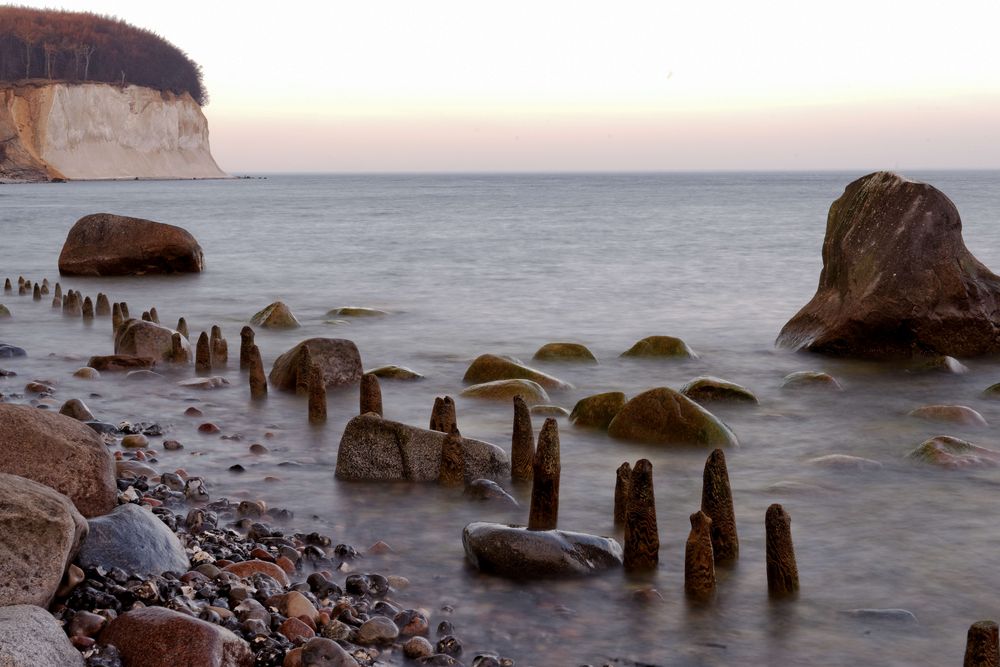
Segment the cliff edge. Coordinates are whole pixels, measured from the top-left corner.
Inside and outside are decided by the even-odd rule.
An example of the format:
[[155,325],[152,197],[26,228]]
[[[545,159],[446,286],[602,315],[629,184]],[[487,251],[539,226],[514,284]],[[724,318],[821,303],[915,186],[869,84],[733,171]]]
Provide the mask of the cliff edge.
[[124,87],[101,83],[40,83],[0,85],[0,180],[105,179],[151,178],[155,179],[227,178],[210,154],[207,121],[199,105],[187,94],[180,95],[132,85]]

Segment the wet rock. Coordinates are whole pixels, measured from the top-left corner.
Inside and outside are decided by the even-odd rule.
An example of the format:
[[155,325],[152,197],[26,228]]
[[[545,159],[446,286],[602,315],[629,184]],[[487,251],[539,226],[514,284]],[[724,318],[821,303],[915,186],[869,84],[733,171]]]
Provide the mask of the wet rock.
[[[339,446],[335,477],[344,480],[369,481],[437,481],[439,474],[442,445],[446,435],[440,432],[427,430],[383,419],[373,415],[361,415],[352,419],[346,426]],[[495,445],[463,437],[462,442],[466,469],[465,479],[484,478],[498,480],[509,476],[510,464],[504,451]]]
[[156,469],[151,466],[140,461],[132,460],[124,460],[115,462],[116,471],[117,478],[132,479],[140,477],[145,477],[150,480],[158,474]]
[[983,447],[949,436],[942,435],[926,440],[908,455],[909,459],[922,463],[928,464],[950,469],[985,467],[992,467],[1000,465],[1000,452]]
[[480,479],[476,479],[466,485],[464,491],[465,495],[475,500],[488,501],[492,501],[512,507],[518,507],[519,503],[498,484],[492,480]]
[[0,303],[0,319],[8,319],[12,317],[10,310],[4,305]]
[[534,354],[533,359],[543,361],[557,361],[595,363],[599,363],[594,354],[584,345],[576,343],[560,342],[546,343]]
[[149,369],[155,366],[155,360],[150,357],[140,357],[132,355],[117,355],[94,356],[90,358],[87,365],[92,368],[100,372],[109,371],[109,372],[124,371],[129,371],[139,369]]
[[0,433],[5,434],[0,444],[0,471],[29,478],[53,488],[67,496],[85,517],[100,516],[115,507],[117,494],[112,456],[99,436],[88,426],[71,418],[21,405],[0,404]]
[[256,574],[263,574],[272,578],[281,585],[286,587],[291,585],[287,575],[279,566],[274,563],[257,559],[234,563],[226,566],[222,571],[229,572],[243,579],[249,578]]
[[842,391],[843,389],[839,382],[833,377],[827,373],[814,371],[799,371],[786,375],[783,379],[781,386],[782,389],[814,389],[838,391]]
[[415,380],[424,379],[423,375],[409,368],[395,365],[386,365],[369,370],[368,373],[377,377],[385,379],[402,380]]
[[529,408],[529,414],[548,417],[569,417],[570,411],[558,405],[546,404],[541,404],[537,405],[534,405]]
[[283,390],[306,394],[306,377],[300,377],[302,358],[306,353],[306,349],[312,363],[320,367],[327,388],[358,384],[362,375],[362,367],[360,355],[354,343],[345,339],[313,338],[302,342],[280,356],[275,361],[269,376],[270,383]]
[[289,640],[294,643],[300,643],[315,636],[315,631],[298,618],[287,618],[279,627],[278,632]]
[[179,227],[147,220],[105,213],[99,213],[86,216],[77,221],[69,232],[58,261],[59,270],[62,275],[110,276],[170,273],[202,272],[204,264],[202,249],[192,235]]
[[680,393],[701,404],[717,402],[732,403],[759,404],[758,399],[750,390],[738,384],[719,378],[708,376],[701,376],[690,381],[681,388]]
[[348,306],[330,309],[326,314],[327,317],[381,317],[389,314],[387,311],[365,307],[354,307]]
[[975,356],[1000,351],[1000,280],[973,256],[963,244],[960,215],[948,197],[928,184],[911,181],[889,172],[877,172],[853,181],[830,207],[823,249],[823,269],[816,295],[783,328],[776,342],[781,346],[840,356],[879,358],[902,357],[929,353],[958,356]]
[[541,386],[530,380],[516,379],[518,380],[500,380],[473,385],[462,391],[461,396],[469,398],[508,402],[516,396],[520,396],[528,403],[532,405],[549,401],[549,397]]
[[184,550],[175,534],[151,512],[133,504],[123,504],[106,515],[89,520],[89,533],[80,550],[78,561],[83,568],[95,568],[100,566],[109,569],[117,567],[130,574],[145,575],[157,575],[167,572],[182,573],[188,571],[189,563]]
[[181,665],[195,665],[207,667],[253,667],[254,656],[246,642],[228,630],[212,624],[163,607],[149,607],[130,611],[115,618],[100,635],[100,641],[117,647],[126,665],[142,665],[146,667],[177,667]]
[[178,386],[190,389],[209,390],[228,387],[230,383],[228,379],[222,376],[212,376],[206,377],[194,378],[177,382]]
[[79,399],[69,399],[61,407],[58,413],[83,422],[94,420],[94,416],[85,403]]
[[526,527],[478,522],[467,524],[463,531],[463,544],[467,558],[472,565],[481,571],[513,579],[543,578],[587,575],[622,565],[622,548],[615,539],[565,531],[529,531]]
[[[115,354],[151,358],[158,362],[170,362],[178,355],[174,350],[175,342],[173,337],[176,331],[152,322],[130,319],[124,321],[117,331],[115,337]],[[191,352],[190,345],[185,338],[181,337],[180,346],[189,359]]]
[[899,623],[911,623],[916,624],[918,621],[915,615],[910,611],[903,609],[892,609],[860,608],[856,609],[842,610],[840,613],[853,618],[868,621],[881,621]]
[[406,658],[414,660],[433,655],[434,651],[433,647],[428,640],[423,637],[412,637],[403,644],[403,652]]
[[39,606],[20,604],[0,607],[0,665],[7,667],[84,667],[85,662],[81,654],[70,642],[58,621],[47,611]]
[[320,637],[316,637],[308,640],[302,647],[301,660],[302,667],[357,667],[358,663],[342,648],[332,640]]
[[100,378],[100,373],[97,369],[89,367],[82,367],[73,372],[73,376],[81,379],[94,380]]
[[35,381],[26,384],[24,389],[27,394],[51,394],[55,391],[53,387],[44,383]]
[[153,371],[147,370],[133,370],[135,371],[130,371],[125,375],[126,380],[139,382],[152,381],[163,379],[164,376]]
[[126,435],[122,440],[120,445],[127,449],[131,449],[147,447],[149,444],[148,438],[140,433]]
[[879,461],[850,455],[838,454],[830,454],[810,459],[806,462],[810,465],[836,470],[857,471],[865,471],[880,470],[883,466]]
[[628,401],[609,424],[608,433],[613,438],[668,445],[691,445],[717,447],[738,447],[739,443],[732,431],[716,417],[693,401],[669,388],[661,387],[644,392]]
[[923,420],[955,424],[971,427],[984,428],[989,426],[984,417],[974,409],[959,405],[931,405],[918,408],[908,413],[908,416],[915,417]]
[[268,599],[266,606],[276,608],[282,616],[297,618],[303,616],[315,620],[318,614],[316,607],[300,592],[293,590]]
[[28,353],[22,348],[0,342],[0,358],[7,358],[24,357]]
[[697,358],[696,354],[690,349],[684,341],[678,338],[669,336],[650,336],[637,342],[628,350],[622,353],[621,357],[654,358]]
[[250,323],[256,326],[260,326],[264,328],[285,329],[297,328],[301,326],[299,322],[292,313],[288,306],[282,302],[278,301],[268,305],[263,309],[252,316]]
[[586,397],[578,401],[570,414],[569,420],[577,426],[595,428],[606,430],[614,418],[626,404],[626,395],[621,392],[607,392]]
[[464,382],[472,384],[480,384],[503,380],[525,380],[533,382],[548,390],[559,390],[573,388],[569,384],[542,372],[528,367],[512,359],[490,354],[485,354],[476,358],[468,368],[463,378]]
[[0,542],[0,606],[30,604],[47,607],[54,597],[66,568],[76,554],[87,532],[87,523],[67,497],[46,486],[22,477],[0,473]]
[[383,644],[391,642],[399,636],[399,630],[392,620],[381,616],[375,616],[368,620],[359,627],[355,638],[358,643],[364,645],[379,644]]

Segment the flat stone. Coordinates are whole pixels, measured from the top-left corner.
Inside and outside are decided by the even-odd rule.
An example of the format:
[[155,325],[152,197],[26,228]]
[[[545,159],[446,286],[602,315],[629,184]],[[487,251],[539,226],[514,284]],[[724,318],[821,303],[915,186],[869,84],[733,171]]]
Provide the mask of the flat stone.
[[628,350],[622,353],[621,357],[652,358],[676,358],[680,359],[697,358],[697,354],[687,346],[685,342],[679,338],[668,336],[649,336],[637,342]]
[[424,379],[423,375],[409,368],[395,365],[386,365],[367,371],[368,374],[374,375],[380,378],[399,380],[415,380]]
[[725,424],[698,404],[670,388],[662,387],[643,392],[625,404],[608,426],[608,434],[613,438],[665,445],[689,445],[711,447],[739,447],[738,439]]
[[475,399],[510,402],[515,396],[520,396],[530,405],[548,402],[550,399],[544,388],[530,380],[517,379],[513,380],[499,380],[470,386],[461,392],[461,396]]
[[481,522],[467,524],[463,531],[463,544],[467,558],[472,565],[481,571],[513,579],[526,579],[591,575],[608,569],[620,567],[623,561],[622,549],[618,542],[611,538],[557,530],[541,531],[529,531],[525,527]]
[[464,490],[464,494],[469,497],[476,500],[494,502],[511,507],[518,507],[519,503],[498,484],[492,480],[482,479],[476,479],[467,484]]
[[595,364],[599,362],[596,357],[584,344],[565,342],[552,342],[544,345],[537,350],[533,357],[534,360],[557,362],[575,362],[590,363]]
[[0,607],[0,664],[4,667],[84,667],[85,662],[81,654],[70,642],[60,623],[46,609],[33,605],[20,604]]
[[48,607],[56,593],[65,570],[75,556],[87,532],[87,523],[68,498],[49,487],[23,477],[0,473],[0,552],[0,606],[29,604]]
[[185,573],[189,567],[189,562],[184,550],[175,534],[151,512],[135,504],[123,504],[106,515],[89,520],[90,532],[83,544],[78,557],[79,564],[86,568],[102,566],[107,569],[117,567],[130,574],[145,575],[159,575],[165,572]]
[[114,645],[120,652],[125,665],[140,665],[147,667],[253,667],[254,656],[246,642],[228,630],[185,614],[162,607],[147,607],[130,611],[115,618],[100,635],[100,642]]
[[576,404],[570,414],[570,421],[577,426],[606,430],[614,418],[627,403],[626,395],[622,392],[605,392],[580,399]]
[[690,381],[681,388],[680,393],[700,404],[719,402],[728,403],[734,403],[759,404],[758,399],[750,390],[740,385],[720,378],[709,376],[701,376]]
[[[442,444],[446,434],[383,419],[371,414],[355,416],[346,426],[339,446],[335,477],[344,480],[367,481],[436,481],[439,474]],[[481,478],[504,479],[510,474],[510,464],[505,452],[495,445],[467,438],[462,439],[465,456],[465,476],[468,481]]]
[[556,390],[571,389],[571,385],[552,376],[524,365],[513,359],[491,354],[484,354],[476,358],[468,368],[463,378],[464,383],[479,384],[502,380],[525,380],[533,382],[548,390]]

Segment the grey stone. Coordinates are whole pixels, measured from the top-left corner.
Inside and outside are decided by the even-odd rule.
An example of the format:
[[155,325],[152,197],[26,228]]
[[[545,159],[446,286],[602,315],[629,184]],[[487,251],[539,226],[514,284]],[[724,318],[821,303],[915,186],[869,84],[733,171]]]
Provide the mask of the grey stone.
[[302,646],[301,661],[302,667],[357,667],[357,661],[334,641],[323,637],[315,637],[310,639]]
[[312,338],[298,344],[277,358],[268,377],[271,385],[283,390],[305,392],[306,378],[299,378],[303,357],[307,348],[311,364],[318,365],[323,375],[327,387],[331,388],[359,383],[363,372],[360,354],[355,344],[350,339]]
[[[174,344],[173,335],[176,331],[167,327],[148,321],[130,319],[125,321],[116,332],[114,350],[116,355],[128,355],[153,359],[157,362],[174,360],[173,348]],[[186,338],[180,335],[180,345],[186,351],[188,359],[193,358],[191,347]]]
[[467,524],[463,531],[463,544],[467,558],[473,566],[484,572],[515,579],[563,577],[588,575],[623,565],[622,547],[612,538],[558,530],[529,531],[526,527],[482,522]]
[[0,358],[10,358],[26,356],[26,351],[22,348],[4,343],[0,343]]
[[13,605],[0,607],[0,667],[83,667],[85,663],[81,653],[73,647],[58,621],[45,609],[32,605]]
[[399,636],[399,629],[392,620],[382,616],[374,616],[361,625],[358,629],[356,636],[357,643],[366,645],[377,644],[382,644],[390,642]]
[[182,573],[188,570],[189,563],[184,551],[174,533],[149,511],[135,504],[124,504],[107,515],[90,520],[90,532],[83,544],[77,560],[83,568],[102,566],[108,569],[116,566],[127,572],[142,575],[161,574],[168,571]]

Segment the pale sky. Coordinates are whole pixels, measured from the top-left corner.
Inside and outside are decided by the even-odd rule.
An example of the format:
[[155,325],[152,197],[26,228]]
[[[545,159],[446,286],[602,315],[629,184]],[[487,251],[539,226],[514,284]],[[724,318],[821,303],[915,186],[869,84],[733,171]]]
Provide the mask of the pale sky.
[[202,65],[211,101],[206,108],[215,160],[230,173],[262,171],[546,171],[1000,168],[1000,0],[956,0],[951,2],[669,1],[374,0],[313,2],[64,0],[23,4],[106,13],[160,33]]

